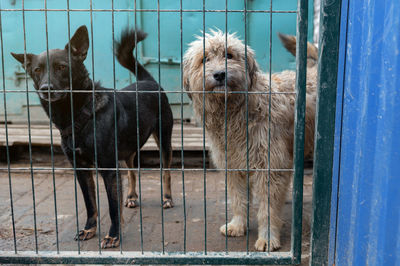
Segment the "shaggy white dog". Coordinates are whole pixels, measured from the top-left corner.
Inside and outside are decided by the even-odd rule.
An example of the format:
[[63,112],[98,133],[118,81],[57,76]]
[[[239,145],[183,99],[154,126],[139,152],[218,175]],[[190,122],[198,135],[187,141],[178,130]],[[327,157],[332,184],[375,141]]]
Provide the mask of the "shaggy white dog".
[[[262,72],[254,58],[254,51],[247,46],[247,61],[245,45],[233,34],[227,34],[227,51],[225,51],[225,33],[218,31],[211,31],[204,39],[205,50],[203,52],[203,37],[201,36],[191,43],[185,55],[183,64],[184,86],[193,102],[194,113],[205,125],[210,143],[212,159],[217,167],[223,169],[228,168],[228,190],[231,201],[233,216],[227,226],[221,225],[220,232],[229,236],[243,236],[246,230],[247,200],[247,155],[248,157],[251,195],[257,198],[259,205],[257,217],[258,221],[258,239],[255,244],[256,251],[265,251],[268,245],[268,226],[270,226],[270,250],[280,249],[281,209],[284,204],[292,173],[286,169],[292,169],[293,159],[294,117],[295,103],[295,71],[285,71],[273,74],[270,81],[269,76]],[[314,45],[308,44],[307,92],[306,99],[305,155],[312,155],[313,149],[315,102],[316,104],[317,50]],[[295,55],[296,37],[280,35],[282,41],[287,49]],[[248,154],[247,149],[247,128],[248,130]],[[246,105],[246,94],[248,90],[248,101]],[[248,127],[245,119],[248,115]],[[228,150],[224,150],[226,141]],[[227,131],[227,139],[225,135],[225,127]],[[225,108],[225,94],[227,104]],[[243,169],[234,171],[230,169]],[[224,115],[227,108],[227,116]]]

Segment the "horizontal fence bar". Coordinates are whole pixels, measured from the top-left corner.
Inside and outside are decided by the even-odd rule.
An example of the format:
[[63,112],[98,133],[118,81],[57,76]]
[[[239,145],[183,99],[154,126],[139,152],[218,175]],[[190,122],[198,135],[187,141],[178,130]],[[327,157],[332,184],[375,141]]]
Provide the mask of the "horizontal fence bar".
[[[140,170],[141,171],[159,171],[161,168],[142,168],[144,167],[136,168],[100,168],[102,167],[94,168],[95,167],[87,168],[83,168],[75,167],[77,168],[65,167],[55,167],[54,170],[90,170],[90,171],[98,169],[99,170],[122,170],[126,171],[131,170],[136,171]],[[293,172],[293,169],[251,169],[253,168],[245,169],[236,169],[216,168],[206,169],[208,171],[248,171],[246,170],[257,172],[267,171],[282,172]],[[42,170],[49,171],[53,169],[50,167],[18,167],[12,168],[4,167],[0,167],[0,170],[7,171],[10,169],[10,171],[17,170],[31,170],[44,171]],[[161,169],[172,171],[204,171],[204,168],[163,168]]]
[[233,264],[237,265],[244,264],[277,264],[284,265],[293,264],[292,254],[289,252],[276,252],[272,253],[254,252],[247,254],[244,252],[230,252],[228,256],[222,252],[208,252],[206,256],[203,252],[165,252],[164,254],[160,252],[123,252],[123,254],[117,251],[108,252],[104,250],[101,255],[97,252],[79,252],[81,253],[66,251],[62,251],[58,254],[55,252],[41,252],[38,254],[28,251],[22,251],[17,254],[11,251],[7,252],[0,252],[0,264],[13,263],[25,264],[30,263],[40,264],[44,263],[49,264],[59,264],[63,263],[74,264],[219,264]]
[[[8,11],[12,12],[17,11],[53,11],[86,12],[91,11],[94,12],[159,12],[180,12],[180,9],[159,9],[161,10],[153,9],[97,9],[45,9],[0,9],[2,11]],[[297,13],[297,11],[280,11],[272,10],[274,11],[266,10],[246,10],[247,13]],[[229,13],[243,13],[245,10],[205,10],[205,13],[225,13],[226,11]],[[189,9],[185,10],[182,10],[182,12],[194,12],[203,13],[202,9]]]
[[[139,89],[138,93],[145,93],[166,94],[173,93],[182,94],[186,94],[186,92],[178,91],[160,91],[162,92],[154,91],[140,91]],[[268,95],[269,97],[270,92],[258,92],[236,91],[230,91],[226,93],[229,94],[255,94]],[[225,92],[223,91],[192,91],[189,93],[194,94],[225,94]],[[25,92],[33,93],[37,93],[37,90],[6,90],[6,94],[11,93],[27,93]],[[92,90],[72,90],[73,93],[92,93]],[[282,94],[291,94],[295,95],[297,93],[293,91],[294,92],[273,92],[271,93],[272,95],[277,94],[275,95]],[[120,93],[136,93],[136,91],[124,91],[118,90],[115,92]],[[51,90],[52,93],[57,92],[71,92],[71,90]],[[95,90],[96,92],[113,93],[113,91],[107,90]],[[4,94],[4,92],[0,92],[0,94]]]

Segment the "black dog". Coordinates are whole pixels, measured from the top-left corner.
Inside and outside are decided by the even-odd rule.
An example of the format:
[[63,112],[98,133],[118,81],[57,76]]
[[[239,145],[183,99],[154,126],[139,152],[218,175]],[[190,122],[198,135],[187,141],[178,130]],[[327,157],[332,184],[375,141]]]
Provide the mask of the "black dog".
[[[91,171],[78,169],[92,167],[95,163],[94,157],[95,140],[97,151],[97,164],[104,181],[108,198],[111,225],[108,235],[103,239],[101,244],[102,248],[117,247],[119,243],[118,200],[122,203],[122,187],[120,186],[119,200],[117,194],[115,134],[114,107],[113,90],[101,87],[99,83],[93,83],[83,63],[86,58],[89,45],[88,32],[86,26],[81,26],[76,32],[64,49],[49,49],[48,60],[46,51],[38,55],[26,54],[26,63],[24,54],[11,54],[14,58],[20,62],[34,81],[34,86],[40,97],[41,104],[53,122],[60,131],[62,138],[62,148],[69,161],[74,164],[73,148],[75,148],[76,175],[82,190],[87,211],[87,219],[85,227],[77,235],[75,239],[86,240],[95,236],[97,225],[97,211],[94,180]],[[125,160],[129,168],[133,168],[133,160],[138,149],[137,136],[137,107],[139,123],[139,148],[143,146],[151,134],[160,145],[160,117],[161,119],[161,131],[163,167],[170,168],[172,154],[171,141],[173,122],[172,112],[165,93],[158,93],[159,85],[145,68],[134,59],[133,52],[135,44],[143,40],[147,34],[141,31],[127,30],[122,33],[121,40],[116,43],[116,55],[120,64],[134,73],[137,77],[137,82],[115,93],[116,125],[118,160]],[[129,207],[137,207],[136,178],[133,171],[128,171],[129,183],[129,189],[125,205]],[[163,177],[164,192],[163,199],[163,208],[172,207],[171,186],[171,179],[169,171],[165,171]],[[72,128],[71,109],[71,99],[70,88],[74,91],[72,95],[74,126]],[[138,93],[138,106],[136,106],[136,89],[145,93]],[[94,101],[92,93],[93,85],[95,92]],[[69,49],[71,57],[71,65],[69,65]],[[94,121],[96,126],[96,134],[94,137]],[[159,96],[162,104],[159,111]],[[71,68],[72,84],[70,82],[70,70]],[[93,111],[93,105],[95,110],[95,122]],[[51,118],[49,110],[51,104]]]

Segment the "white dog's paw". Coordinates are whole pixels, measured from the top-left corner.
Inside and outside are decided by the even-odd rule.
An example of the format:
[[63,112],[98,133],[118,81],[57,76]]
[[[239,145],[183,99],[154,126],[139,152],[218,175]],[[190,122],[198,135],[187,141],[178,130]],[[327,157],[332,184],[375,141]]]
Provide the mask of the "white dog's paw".
[[[258,239],[255,244],[255,247],[257,251],[267,251],[268,249],[268,240],[264,238],[258,238]],[[280,247],[280,240],[272,237],[270,241],[270,251],[278,250]]]
[[[241,225],[235,224],[231,222],[227,224],[227,228],[225,224],[220,227],[220,232],[224,235],[235,237],[239,236],[243,236],[245,232],[245,226]],[[227,229],[227,233],[226,230]]]

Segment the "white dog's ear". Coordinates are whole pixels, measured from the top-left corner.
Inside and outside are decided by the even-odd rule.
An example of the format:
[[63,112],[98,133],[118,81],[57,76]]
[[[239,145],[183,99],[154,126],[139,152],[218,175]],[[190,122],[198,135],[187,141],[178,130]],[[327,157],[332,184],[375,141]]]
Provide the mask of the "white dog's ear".
[[188,97],[192,100],[192,97],[190,91],[189,77],[190,67],[190,60],[186,58],[184,58],[183,63],[183,86],[185,90],[187,93]]

